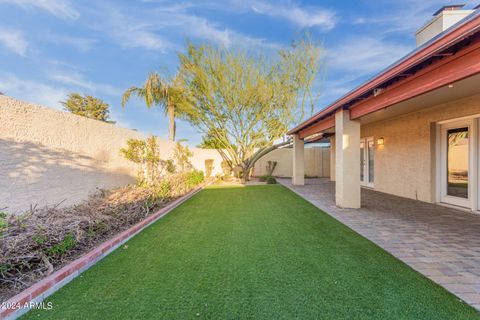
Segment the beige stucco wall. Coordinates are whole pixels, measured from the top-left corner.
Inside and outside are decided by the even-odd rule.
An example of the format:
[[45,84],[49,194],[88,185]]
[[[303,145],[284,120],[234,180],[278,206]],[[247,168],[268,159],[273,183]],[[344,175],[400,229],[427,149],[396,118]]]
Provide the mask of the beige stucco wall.
[[[132,130],[118,127],[114,125],[58,111],[0,95],[0,209],[7,207],[6,212],[17,212],[28,209],[30,205],[51,205],[64,201],[64,205],[72,204],[85,199],[95,188],[108,188],[134,182],[138,169],[136,165],[124,159],[119,152],[119,148],[124,147],[129,138],[146,138],[145,134]],[[214,174],[221,171],[221,155],[215,150],[207,150],[192,148],[194,155],[191,161],[196,169],[205,170],[204,159],[214,159]],[[174,144],[159,139],[161,159],[172,158]]]
[[[285,148],[272,151],[257,161],[254,168],[254,176],[260,176],[266,174],[267,161],[277,161],[277,165],[273,174],[279,177],[292,177],[293,171],[293,148]],[[312,177],[328,177],[330,174],[330,161],[329,148],[321,147],[305,147],[304,153],[305,175]]]
[[[374,185],[376,190],[404,197],[430,202],[435,202],[435,160],[436,156],[435,143],[435,123],[451,119],[478,114],[480,113],[480,94],[439,105],[392,119],[361,126],[361,137],[374,137],[375,145],[375,162]],[[379,146],[375,143],[380,136],[384,138],[384,146]]]
[[[336,157],[335,159],[336,153],[335,155],[336,149],[336,145],[335,136],[331,136],[330,139],[330,163],[333,164],[335,163]],[[331,181],[335,181],[336,179],[336,174],[335,165],[330,165],[330,179]]]

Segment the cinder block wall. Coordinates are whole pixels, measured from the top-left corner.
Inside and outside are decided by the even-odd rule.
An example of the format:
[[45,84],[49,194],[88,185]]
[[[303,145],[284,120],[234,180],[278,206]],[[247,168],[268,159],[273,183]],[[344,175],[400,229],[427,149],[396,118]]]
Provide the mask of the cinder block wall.
[[[254,176],[260,176],[266,174],[267,161],[277,161],[277,165],[273,174],[274,176],[283,177],[291,177],[293,173],[293,148],[284,148],[275,150],[266,155],[257,161],[254,170]],[[310,177],[330,177],[330,148],[322,147],[306,147],[304,157],[305,167],[305,174]]]
[[[109,188],[134,182],[138,169],[136,165],[124,159],[118,150],[126,145],[126,141],[131,138],[143,138],[147,136],[136,131],[119,127],[115,125],[82,117],[32,104],[5,96],[0,95],[0,210],[16,213],[26,210],[32,205],[74,204],[88,197],[91,192],[98,188]],[[208,150],[193,148],[192,164],[196,169],[205,170],[205,159],[214,159],[214,174],[221,171],[221,155],[215,150]],[[162,159],[172,158],[174,144],[164,140],[159,140]]]

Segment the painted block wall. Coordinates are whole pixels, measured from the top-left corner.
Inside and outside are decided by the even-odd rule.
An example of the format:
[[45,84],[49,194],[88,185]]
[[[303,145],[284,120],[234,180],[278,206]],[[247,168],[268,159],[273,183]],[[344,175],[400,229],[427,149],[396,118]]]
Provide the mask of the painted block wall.
[[[275,150],[266,155],[257,161],[254,170],[254,176],[260,176],[266,174],[267,161],[277,161],[277,166],[273,174],[279,177],[292,177],[293,171],[293,148],[284,148]],[[305,175],[312,177],[330,177],[330,148],[320,147],[305,147],[304,161],[305,163]]]
[[[62,202],[62,205],[74,204],[86,198],[98,188],[109,188],[135,182],[138,167],[121,156],[119,150],[126,145],[126,141],[131,138],[142,139],[148,135],[129,129],[121,128],[115,125],[74,115],[0,95],[0,210],[16,213],[26,210],[32,205],[54,205]],[[192,148],[194,155],[191,162],[196,169],[205,170],[205,159],[214,159],[214,174],[221,171],[221,156],[217,151]],[[167,159],[173,157],[174,143],[159,139],[161,159]]]

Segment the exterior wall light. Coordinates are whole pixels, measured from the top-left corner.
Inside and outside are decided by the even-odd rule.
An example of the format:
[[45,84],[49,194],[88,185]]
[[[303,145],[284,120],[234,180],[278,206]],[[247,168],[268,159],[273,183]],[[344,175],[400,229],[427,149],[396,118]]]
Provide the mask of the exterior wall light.
[[377,139],[377,145],[379,146],[383,146],[384,144],[384,139],[385,138],[381,137]]

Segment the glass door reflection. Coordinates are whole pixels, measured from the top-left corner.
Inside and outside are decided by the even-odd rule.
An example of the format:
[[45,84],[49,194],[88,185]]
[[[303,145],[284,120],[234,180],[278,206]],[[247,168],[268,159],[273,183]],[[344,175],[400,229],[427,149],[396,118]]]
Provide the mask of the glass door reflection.
[[447,195],[460,198],[469,199],[469,131],[467,126],[462,128],[456,128],[447,130]]

